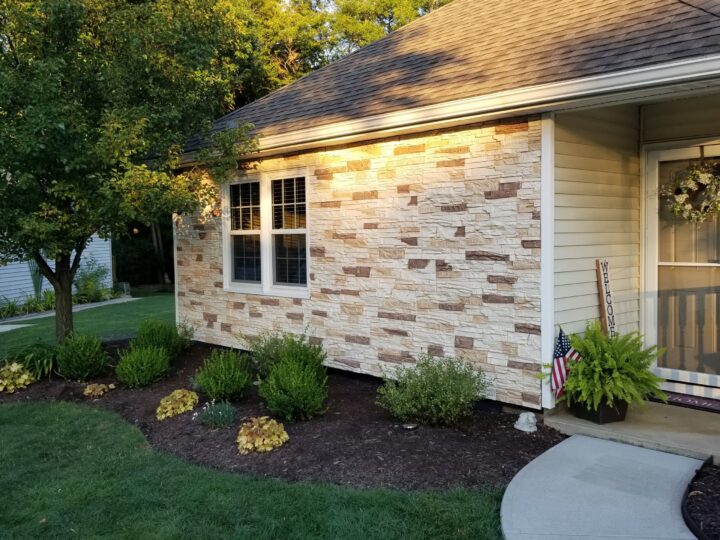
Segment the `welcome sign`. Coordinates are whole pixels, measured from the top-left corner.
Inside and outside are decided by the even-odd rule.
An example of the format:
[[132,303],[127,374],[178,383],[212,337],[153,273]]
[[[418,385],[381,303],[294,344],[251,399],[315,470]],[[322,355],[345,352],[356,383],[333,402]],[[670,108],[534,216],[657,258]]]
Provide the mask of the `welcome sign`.
[[604,332],[613,338],[616,334],[616,324],[615,309],[612,296],[609,263],[606,259],[596,259],[596,271],[597,277],[601,324]]

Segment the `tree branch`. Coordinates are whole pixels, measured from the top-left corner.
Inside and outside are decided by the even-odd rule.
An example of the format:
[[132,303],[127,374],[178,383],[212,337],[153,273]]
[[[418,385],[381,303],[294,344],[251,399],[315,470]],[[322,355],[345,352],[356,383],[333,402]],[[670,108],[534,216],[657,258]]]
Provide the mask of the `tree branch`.
[[58,282],[57,278],[55,273],[45,260],[39,253],[35,253],[33,258],[37,264],[39,269],[42,274],[53,286],[57,286]]
[[71,278],[75,276],[76,272],[79,267],[82,255],[87,244],[86,239],[76,243],[75,250],[75,254],[71,265],[70,272]]

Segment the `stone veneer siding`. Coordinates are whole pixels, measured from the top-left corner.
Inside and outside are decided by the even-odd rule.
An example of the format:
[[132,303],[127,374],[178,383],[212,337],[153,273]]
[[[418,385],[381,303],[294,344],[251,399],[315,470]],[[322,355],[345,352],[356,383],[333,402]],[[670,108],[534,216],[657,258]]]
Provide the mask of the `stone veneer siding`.
[[305,330],[324,345],[330,366],[381,376],[401,363],[412,363],[420,352],[463,357],[486,371],[493,385],[489,396],[504,402],[540,408],[541,385],[536,375],[540,370],[540,120],[533,116],[449,130],[267,159],[253,165],[260,170],[307,167],[310,262],[310,299],[281,298],[225,292],[222,283],[221,219],[201,223],[195,218],[186,218],[177,228],[177,286],[179,318],[197,326],[196,338],[205,342],[238,347],[238,332],[254,333],[270,329],[298,332]]

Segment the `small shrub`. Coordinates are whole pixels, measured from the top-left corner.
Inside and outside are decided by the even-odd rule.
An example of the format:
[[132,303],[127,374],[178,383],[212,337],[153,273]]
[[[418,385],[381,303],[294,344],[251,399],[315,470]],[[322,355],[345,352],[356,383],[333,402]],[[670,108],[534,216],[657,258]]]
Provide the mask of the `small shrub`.
[[262,453],[267,452],[279,447],[290,439],[282,424],[275,420],[265,416],[266,417],[253,418],[248,421],[243,423],[238,434],[237,442],[240,454],[244,455],[254,452]]
[[232,350],[222,350],[214,349],[196,373],[194,380],[198,387],[211,399],[224,399],[239,398],[251,384],[251,375],[246,355]]
[[26,387],[36,381],[32,373],[21,364],[13,362],[0,367],[0,392],[13,393],[18,390]]
[[213,428],[224,428],[229,427],[234,423],[236,415],[236,409],[233,405],[226,401],[217,402],[213,401],[204,405],[201,411],[194,414],[194,419],[200,423]]
[[259,393],[270,411],[289,421],[309,419],[324,412],[324,405],[327,395],[327,375],[323,364],[325,354],[320,346],[310,345],[302,339],[286,340],[278,353],[278,359],[265,379],[260,382]]
[[87,397],[94,398],[99,398],[101,397],[110,390],[115,388],[115,384],[105,384],[101,383],[97,384],[93,383],[86,385],[83,391],[83,395]]
[[[288,333],[276,332],[267,331],[255,336],[242,334],[240,337],[251,352],[252,363],[255,370],[261,378],[266,378],[274,365],[279,359],[282,352],[289,348],[301,348],[306,345],[306,337],[303,335],[296,335]],[[317,350],[322,354],[322,349],[317,346]]]
[[41,342],[39,342],[24,349],[12,357],[12,360],[21,364],[31,372],[36,380],[50,376],[55,369],[57,354],[57,347],[52,346]]
[[51,289],[47,289],[42,292],[41,296],[42,310],[47,311],[53,310],[55,307],[55,292]]
[[15,300],[11,300],[5,297],[4,296],[0,305],[0,318],[7,318],[16,316],[21,313],[21,308],[19,302]]
[[170,365],[170,361],[168,353],[164,348],[156,347],[142,347],[132,346],[130,350],[121,354],[120,360],[116,368],[116,374],[118,378],[122,383],[131,388],[135,388],[145,386],[159,379],[169,371]]
[[192,329],[186,325],[182,325],[178,326],[173,323],[150,319],[141,322],[139,326],[137,336],[133,341],[133,345],[140,348],[153,347],[160,347],[166,349],[172,362],[182,351],[188,347],[192,336]]
[[198,395],[192,391],[184,389],[173,390],[171,394],[162,398],[156,412],[157,419],[161,421],[166,419],[192,410],[198,404],[199,400]]
[[396,374],[397,380],[386,379],[378,391],[379,397],[377,403],[401,421],[413,421],[434,425],[452,425],[472,412],[473,403],[485,395],[486,383],[483,374],[461,359],[447,358],[440,359],[425,355],[419,358],[415,366],[406,368],[399,368]]
[[105,281],[109,273],[108,268],[98,264],[93,258],[89,258],[81,267],[78,271],[75,278],[74,283],[76,291],[75,298],[78,303],[86,303],[102,301],[108,298],[108,289],[105,285]]
[[86,380],[102,373],[108,364],[108,357],[103,350],[101,341],[97,337],[75,334],[70,334],[57,348],[57,370],[63,377],[74,380]]

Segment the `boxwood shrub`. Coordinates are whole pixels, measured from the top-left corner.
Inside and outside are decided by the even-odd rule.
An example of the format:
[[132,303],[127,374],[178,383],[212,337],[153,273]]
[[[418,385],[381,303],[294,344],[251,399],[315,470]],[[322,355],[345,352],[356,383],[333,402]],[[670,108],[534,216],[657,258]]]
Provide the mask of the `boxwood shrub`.
[[128,387],[133,388],[145,386],[163,377],[169,371],[170,365],[170,359],[167,350],[161,347],[153,346],[140,347],[134,344],[130,350],[121,354],[120,360],[116,368],[116,374],[119,380]]
[[214,349],[195,374],[194,382],[200,390],[213,400],[226,400],[241,397],[251,383],[252,379],[249,363],[247,355],[233,350],[226,350]]

